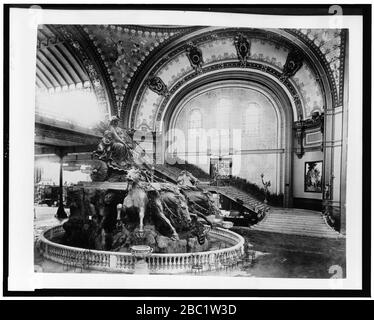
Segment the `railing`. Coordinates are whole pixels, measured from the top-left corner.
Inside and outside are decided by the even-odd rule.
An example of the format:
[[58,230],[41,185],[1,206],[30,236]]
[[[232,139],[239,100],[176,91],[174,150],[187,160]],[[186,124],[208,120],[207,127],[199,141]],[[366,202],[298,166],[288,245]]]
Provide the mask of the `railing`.
[[[209,251],[189,253],[183,253],[163,254],[155,253],[146,258],[150,273],[159,274],[169,274],[210,271],[226,269],[235,266],[244,254],[244,238],[241,236],[231,231],[219,228],[215,228],[210,231],[209,236],[230,245],[230,247]],[[96,270],[101,271],[133,273],[136,259],[131,253],[91,250],[63,245],[52,241],[54,238],[61,237],[64,233],[64,229],[60,226],[56,226],[46,231],[41,235],[40,244],[40,250],[43,256],[48,259],[62,264],[67,267]]]

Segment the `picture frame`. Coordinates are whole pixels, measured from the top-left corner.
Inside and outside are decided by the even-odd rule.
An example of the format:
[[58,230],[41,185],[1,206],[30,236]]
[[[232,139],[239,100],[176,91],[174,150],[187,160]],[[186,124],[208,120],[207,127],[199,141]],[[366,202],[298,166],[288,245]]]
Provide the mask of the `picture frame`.
[[210,161],[210,176],[214,179],[221,180],[230,179],[232,176],[232,158],[230,157],[221,157],[217,158],[211,158]]
[[307,161],[309,162],[305,162],[304,173],[304,192],[321,193],[322,193],[322,179],[323,161]]

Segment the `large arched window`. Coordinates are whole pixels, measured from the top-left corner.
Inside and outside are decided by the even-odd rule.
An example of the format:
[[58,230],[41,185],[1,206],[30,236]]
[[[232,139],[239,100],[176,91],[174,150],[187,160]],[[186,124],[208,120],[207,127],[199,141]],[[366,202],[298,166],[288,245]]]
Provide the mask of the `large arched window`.
[[254,102],[250,102],[244,113],[242,125],[243,130],[246,135],[253,137],[258,137],[260,133],[260,124],[261,114],[262,112],[261,107],[258,103]]
[[190,129],[198,129],[202,128],[202,115],[200,110],[198,109],[192,109],[190,113],[188,127]]

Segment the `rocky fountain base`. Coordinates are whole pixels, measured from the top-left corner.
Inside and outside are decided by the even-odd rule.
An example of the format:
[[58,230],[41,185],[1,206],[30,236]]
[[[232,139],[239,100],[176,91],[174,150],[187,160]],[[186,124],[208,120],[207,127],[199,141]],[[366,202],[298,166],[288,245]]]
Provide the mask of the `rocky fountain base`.
[[[192,237],[187,233],[179,233],[180,239],[173,239],[159,233],[156,229],[154,225],[145,225],[141,236],[138,227],[131,231],[123,227],[115,233],[114,232],[112,247],[112,251],[119,252],[131,252],[132,245],[142,245],[149,246],[152,250],[153,253],[163,253],[167,254],[176,253],[183,253],[207,251],[212,245],[212,241],[209,236],[209,234],[206,235],[206,239],[203,244],[199,244],[196,237]],[[220,245],[224,247],[224,244]]]

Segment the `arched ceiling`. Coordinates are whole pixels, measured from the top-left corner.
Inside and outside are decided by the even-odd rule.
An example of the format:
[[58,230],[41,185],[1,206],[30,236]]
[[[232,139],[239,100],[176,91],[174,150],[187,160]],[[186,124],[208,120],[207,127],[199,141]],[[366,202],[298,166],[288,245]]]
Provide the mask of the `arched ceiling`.
[[[110,103],[112,114],[118,114],[124,117],[129,115],[123,110],[130,108],[137,91],[148,75],[150,69],[159,61],[168,61],[175,58],[170,55],[172,50],[194,38],[196,34],[206,34],[214,40],[216,34],[227,28],[210,32],[210,28],[203,27],[119,25],[71,25],[67,26],[51,25],[42,25],[38,31],[37,72],[36,84],[38,88],[47,89],[60,87],[62,88],[89,85],[94,87],[98,80],[102,82],[98,86],[103,88]],[[284,29],[280,32],[291,35],[310,49],[319,60],[327,77],[337,104],[341,99],[341,94],[344,59],[345,34],[342,30],[330,29],[326,30],[308,29]],[[299,78],[294,79],[302,89],[308,79]],[[228,52],[234,50],[232,38],[227,43],[222,45],[228,46]],[[179,78],[179,74],[170,74],[171,79]],[[215,49],[202,47],[207,53]],[[259,55],[256,59],[266,59],[266,56]],[[184,69],[177,72],[188,73],[188,69]],[[275,64],[284,64],[284,60],[275,62]],[[255,49],[257,40],[254,39],[253,48]],[[213,51],[212,60],[216,59]],[[281,69],[283,65],[275,66]],[[169,71],[164,69],[165,75]],[[314,77],[319,81],[319,76]],[[127,123],[127,118],[122,120]],[[237,59],[234,55],[231,59]],[[99,92],[100,97],[104,94]]]
[[48,25],[40,25],[38,29],[37,40],[36,78],[36,84],[39,89],[52,89],[61,88],[62,90],[71,89],[77,87],[90,86],[89,77],[76,56],[71,50],[64,39],[60,35],[55,33]]
[[151,60],[153,55],[167,45],[178,39],[182,36],[191,33],[200,27],[149,26],[129,25],[85,25],[83,26],[77,26],[89,40],[92,43],[99,58],[104,65],[115,102],[116,109],[114,113],[121,114],[121,110],[124,106],[124,101],[134,82],[133,80],[138,74],[147,61]]

